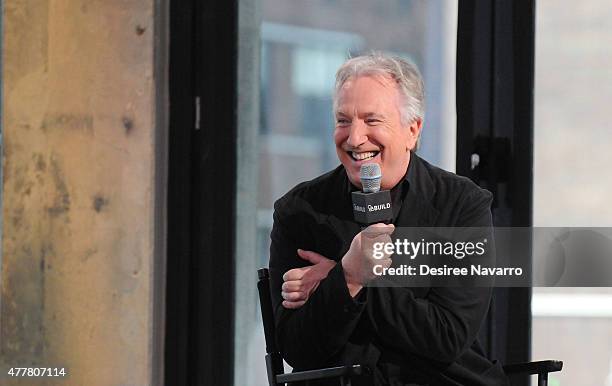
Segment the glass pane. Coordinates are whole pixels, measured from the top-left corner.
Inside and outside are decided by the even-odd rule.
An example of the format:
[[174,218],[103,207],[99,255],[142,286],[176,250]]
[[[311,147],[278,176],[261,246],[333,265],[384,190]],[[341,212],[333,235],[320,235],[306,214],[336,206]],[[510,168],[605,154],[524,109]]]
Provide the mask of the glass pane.
[[[612,118],[608,104],[612,97],[612,24],[608,23],[612,15],[612,8],[608,0],[581,2],[550,0],[537,0],[535,103],[534,222],[535,226],[612,226],[612,208],[609,204],[612,182],[608,175],[612,165],[612,153],[609,149],[612,138],[609,122]],[[533,360],[555,358],[566,362],[563,372],[553,374],[549,385],[612,385],[612,288],[572,288],[536,289],[533,296]]]
[[[353,1],[321,0],[294,2],[279,0],[263,0],[258,3],[262,17],[259,106],[258,165],[256,170],[239,170],[239,175],[251,172],[257,174],[257,227],[251,231],[256,234],[256,256],[238,256],[238,265],[244,259],[257,259],[257,266],[267,266],[273,203],[299,182],[309,180],[339,165],[333,141],[332,94],[335,72],[348,57],[375,50],[384,51],[412,59],[419,67],[425,79],[427,109],[419,154],[432,163],[451,171],[455,171],[455,72],[457,5],[455,0],[420,1],[416,0]],[[237,305],[236,385],[267,385],[264,362],[265,347],[255,287],[250,288],[241,285]],[[237,277],[239,287],[243,278]]]

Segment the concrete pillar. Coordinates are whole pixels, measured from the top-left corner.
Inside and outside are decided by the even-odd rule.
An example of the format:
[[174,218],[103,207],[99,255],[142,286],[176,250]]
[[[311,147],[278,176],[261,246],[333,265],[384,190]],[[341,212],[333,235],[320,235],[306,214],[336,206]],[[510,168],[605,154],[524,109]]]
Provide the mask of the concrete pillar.
[[[5,0],[3,19],[3,123],[2,186],[3,212],[0,323],[0,369],[15,366],[65,367],[68,374],[65,380],[49,379],[38,384],[85,385],[151,385],[154,338],[153,323],[153,277],[155,194],[156,101],[154,71],[154,2],[150,0],[116,1],[88,0]],[[8,384],[33,384],[33,379],[22,379]]]
[[258,157],[259,121],[260,31],[261,17],[259,0],[239,0],[238,5],[238,82],[239,86],[238,101],[238,124],[236,226],[236,279],[234,359],[234,384],[248,386],[261,384],[266,381],[265,366],[260,366],[265,355],[265,345],[259,307],[255,307],[254,300],[258,298],[256,270],[260,267],[257,238]]

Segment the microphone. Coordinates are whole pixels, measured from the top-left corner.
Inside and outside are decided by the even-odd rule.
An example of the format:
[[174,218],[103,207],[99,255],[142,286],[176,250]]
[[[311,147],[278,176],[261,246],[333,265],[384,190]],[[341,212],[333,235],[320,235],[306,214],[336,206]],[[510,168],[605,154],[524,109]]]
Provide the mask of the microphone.
[[390,223],[392,219],[393,215],[391,203],[391,196],[388,190],[380,190],[382,175],[380,167],[377,163],[367,163],[360,166],[360,178],[363,191],[352,192],[352,200],[354,217],[355,221],[367,226],[376,223]]

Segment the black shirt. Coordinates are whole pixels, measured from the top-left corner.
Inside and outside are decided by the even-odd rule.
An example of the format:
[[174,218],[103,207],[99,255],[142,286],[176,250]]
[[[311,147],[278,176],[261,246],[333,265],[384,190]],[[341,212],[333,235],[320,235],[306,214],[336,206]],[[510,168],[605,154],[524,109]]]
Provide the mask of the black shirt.
[[[297,255],[297,248],[314,251],[339,262],[361,227],[353,220],[350,191],[357,189],[350,183],[343,167],[339,167],[315,179],[298,185],[275,203],[274,223],[271,235],[270,262],[271,288],[277,328],[277,340],[284,359],[297,371],[349,364],[368,365],[373,371],[373,379],[367,381],[367,385],[506,385],[507,381],[500,364],[485,357],[476,336],[488,309],[492,288],[416,288],[366,287],[354,299],[349,294],[341,264],[337,264],[301,308],[291,310],[283,308],[281,294],[282,276],[286,271],[309,264]],[[405,177],[392,190],[395,225],[405,227],[487,227],[492,225],[490,207],[492,195],[469,180],[430,165],[413,153]]]

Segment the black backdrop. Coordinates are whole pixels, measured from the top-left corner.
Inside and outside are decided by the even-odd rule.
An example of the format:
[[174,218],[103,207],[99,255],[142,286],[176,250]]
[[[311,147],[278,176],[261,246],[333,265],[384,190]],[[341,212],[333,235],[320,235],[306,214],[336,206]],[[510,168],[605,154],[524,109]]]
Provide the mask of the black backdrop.
[[237,21],[237,0],[212,1],[182,0],[170,2],[169,115],[168,215],[165,360],[164,379],[166,385],[233,385],[234,288],[234,255],[236,168]]
[[[532,226],[533,154],[533,98],[534,74],[535,0],[493,0],[489,1],[460,0],[459,7],[457,51],[457,173],[467,176],[494,193],[493,213],[495,226]],[[530,361],[531,343],[531,288],[500,288],[495,290],[493,304],[481,335],[490,357],[500,359],[504,364]],[[477,166],[472,163],[472,154],[478,154],[480,162]],[[514,381],[527,385],[527,379]]]

